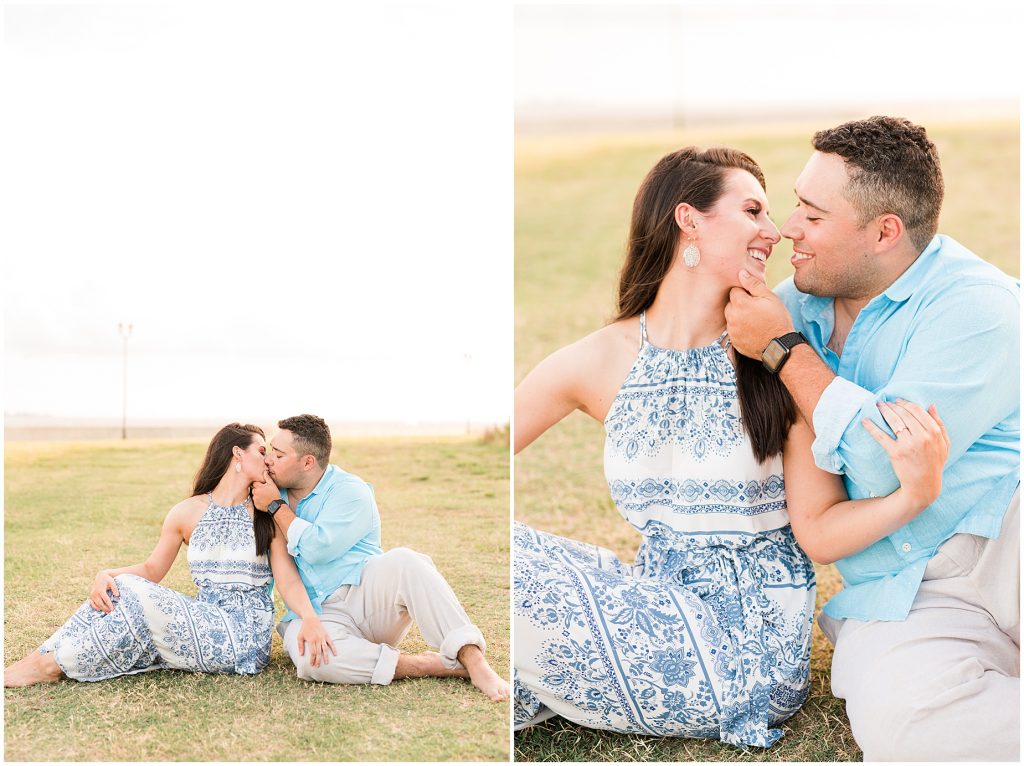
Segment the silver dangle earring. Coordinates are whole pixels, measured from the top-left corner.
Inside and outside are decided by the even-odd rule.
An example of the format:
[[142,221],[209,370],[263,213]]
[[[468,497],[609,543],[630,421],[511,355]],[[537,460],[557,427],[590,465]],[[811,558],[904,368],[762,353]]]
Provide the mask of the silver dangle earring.
[[235,465],[236,474],[241,472],[241,462],[237,461]]
[[688,268],[692,269],[696,267],[700,260],[700,252],[694,243],[690,242],[684,250],[683,253],[683,259],[684,263]]

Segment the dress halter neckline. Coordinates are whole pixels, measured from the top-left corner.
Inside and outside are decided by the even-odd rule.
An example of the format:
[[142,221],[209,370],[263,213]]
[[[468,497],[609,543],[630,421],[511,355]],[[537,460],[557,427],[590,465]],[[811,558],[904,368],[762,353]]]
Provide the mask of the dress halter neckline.
[[241,504],[229,505],[224,505],[216,502],[213,497],[212,491],[207,493],[207,497],[209,498],[210,506],[229,510],[240,509],[247,509],[252,497],[247,497]]
[[728,329],[726,328],[715,340],[708,344],[694,348],[680,349],[675,349],[656,346],[650,342],[647,331],[646,316],[646,310],[640,313],[641,348],[646,346],[658,350],[674,353],[684,353],[712,348],[716,346],[728,350],[731,346],[731,341],[728,336]]

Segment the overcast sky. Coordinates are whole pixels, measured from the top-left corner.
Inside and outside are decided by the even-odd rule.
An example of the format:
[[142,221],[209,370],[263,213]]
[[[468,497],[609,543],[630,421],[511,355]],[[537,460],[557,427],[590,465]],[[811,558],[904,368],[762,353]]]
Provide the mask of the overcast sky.
[[768,109],[893,98],[943,102],[1019,98],[1019,3],[684,2],[672,4],[427,3],[205,2],[7,2],[4,7],[0,87],[0,250],[3,258],[4,412],[117,417],[121,412],[122,343],[117,323],[130,321],[128,411],[133,417],[270,419],[302,410],[339,420],[503,422],[511,416],[514,115],[685,109],[739,110],[754,124]]
[[271,418],[309,410],[333,419],[503,422],[509,418],[512,347],[511,8],[292,2],[239,4],[213,1],[139,4],[7,3],[3,52],[2,241],[4,264],[5,412],[92,416],[121,415],[122,345],[117,323],[130,321],[128,410],[135,417]]
[[754,122],[760,114],[793,108],[800,110],[871,105],[998,101],[1015,101],[1020,95],[1021,3],[956,0],[861,2],[842,0],[771,2],[764,0],[687,1],[656,4],[525,3],[516,7],[516,118],[535,118],[681,111],[739,114]]

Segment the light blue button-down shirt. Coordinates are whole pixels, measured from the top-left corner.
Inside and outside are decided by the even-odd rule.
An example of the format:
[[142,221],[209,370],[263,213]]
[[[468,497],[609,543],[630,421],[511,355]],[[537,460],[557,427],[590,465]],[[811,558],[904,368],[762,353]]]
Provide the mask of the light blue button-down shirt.
[[864,306],[851,328],[840,357],[826,346],[834,327],[834,300],[802,294],[789,278],[776,288],[799,330],[838,377],[826,388],[813,413],[815,463],[822,469],[842,475],[851,499],[888,495],[900,486],[887,455],[859,421],[866,416],[892,435],[874,404],[902,398],[926,407],[934,402],[952,440],[940,496],[913,521],[858,553],[836,562],[845,588],[826,604],[824,611],[835,618],[902,620],[908,614],[929,560],[943,542],[958,532],[997,538],[1004,512],[1019,482],[1020,448],[1019,283],[948,237],[939,234],[891,287]]
[[[382,553],[380,518],[371,486],[360,478],[330,464],[312,492],[299,501],[293,510],[297,517],[288,528],[287,550],[294,558],[303,583],[316,612],[320,614],[322,602],[343,584],[359,584],[364,565],[370,557]],[[289,609],[282,621],[294,620],[299,616]],[[282,490],[281,498],[287,501],[286,491]]]

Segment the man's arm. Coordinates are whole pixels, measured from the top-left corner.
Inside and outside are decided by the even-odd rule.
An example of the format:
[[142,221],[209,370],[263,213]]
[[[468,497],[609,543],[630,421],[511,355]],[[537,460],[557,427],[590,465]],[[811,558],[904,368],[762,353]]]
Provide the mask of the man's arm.
[[[866,417],[888,434],[892,434],[877,409],[877,402],[901,398],[926,406],[934,404],[944,416],[951,442],[948,462],[954,462],[1016,406],[1019,390],[1019,297],[1009,289],[999,284],[976,284],[924,307],[916,317],[897,365],[888,381],[873,391],[834,375],[809,347],[797,346],[780,375],[804,416],[810,410],[815,438],[813,449],[816,465],[827,471],[844,474],[857,485],[875,496],[888,495],[900,485],[886,453],[859,423]],[[757,359],[769,339],[793,330],[793,325],[782,301],[763,285],[742,290],[736,288],[727,312],[732,342],[739,352]]]
[[[354,483],[341,487],[335,486],[329,490],[322,509],[313,522],[308,522],[291,514],[294,518],[289,523],[287,535],[287,551],[294,557],[300,557],[309,564],[315,565],[335,560],[344,554],[370,533],[374,525],[374,503],[372,491],[366,484]],[[278,512],[285,510],[284,505]]]
[[[762,282],[744,271],[739,273],[743,288],[733,288],[726,310],[727,327],[732,345],[741,354],[759,361],[762,353],[771,340],[794,331],[795,325],[783,301]],[[813,414],[823,393],[836,377],[834,373],[808,344],[800,344],[791,349],[789,357],[779,373],[779,377],[786,386],[802,418],[813,431]]]
[[904,341],[905,346],[891,377],[875,390],[869,390],[837,377],[823,393],[814,413],[816,439],[813,448],[816,463],[826,470],[845,473],[850,480],[878,497],[896,489],[898,482],[890,464],[871,437],[856,425],[865,417],[882,426],[884,422],[877,408],[877,402],[904,399],[926,406],[934,404],[943,415],[951,442],[947,464],[954,463],[989,431],[1020,405],[1019,297],[1001,285],[982,284],[939,299],[920,309]]
[[[323,507],[313,523],[299,518],[287,503],[281,505],[272,517],[287,542],[288,553],[296,557],[300,556],[308,563],[314,565],[336,559],[349,550],[372,530],[374,525],[374,501],[372,491],[365,483],[353,482],[340,487],[336,485],[327,490]],[[253,498],[257,508],[263,510],[273,500],[280,499],[280,491],[265,472],[263,484],[256,483],[253,488]]]
[[813,415],[824,392],[837,377],[809,344],[802,343],[792,349],[788,359],[779,373],[779,377],[789,392],[803,420],[814,431]]

